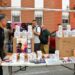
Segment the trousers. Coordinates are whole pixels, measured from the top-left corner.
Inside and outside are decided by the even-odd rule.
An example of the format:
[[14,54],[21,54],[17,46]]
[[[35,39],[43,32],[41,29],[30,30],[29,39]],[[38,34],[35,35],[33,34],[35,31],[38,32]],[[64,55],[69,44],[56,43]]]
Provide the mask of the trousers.
[[3,70],[1,65],[0,68],[0,75],[3,75]]

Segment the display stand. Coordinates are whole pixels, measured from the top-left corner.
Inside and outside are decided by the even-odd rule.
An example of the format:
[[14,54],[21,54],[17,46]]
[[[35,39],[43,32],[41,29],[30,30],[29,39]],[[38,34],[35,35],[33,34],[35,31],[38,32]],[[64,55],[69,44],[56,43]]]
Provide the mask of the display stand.
[[[17,44],[17,39],[15,38],[13,38],[13,53],[14,53],[18,52],[15,50],[17,50],[16,46]],[[31,49],[31,52],[34,52],[34,39],[32,38],[30,39],[31,41],[32,42],[27,44],[31,44],[31,48],[28,49]]]
[[[53,64],[54,63],[49,64],[45,63],[47,64],[38,64],[26,63],[22,63],[24,64],[19,63],[15,62],[17,63],[2,63],[1,66],[8,66],[8,71],[9,75],[12,75],[13,71],[12,73],[12,67],[15,66],[47,66],[45,67],[49,66],[47,67],[52,66],[61,66],[73,71],[74,73],[74,75],[75,75],[75,63],[61,63],[57,64],[59,63]],[[74,68],[73,69],[69,67],[65,66],[67,64],[74,64]],[[13,73],[20,71],[20,70],[16,71]],[[22,70],[21,69],[21,71],[22,71]]]
[[[17,43],[17,39],[15,38],[13,38],[13,53],[17,53],[17,47],[16,49]],[[32,38],[28,40],[30,40],[30,42],[26,42],[31,45],[31,48],[27,48],[31,50],[31,52],[34,52],[34,39]],[[25,67],[18,66],[21,68],[14,72],[22,71],[25,71],[27,67],[28,66],[23,66]],[[11,67],[7,67],[9,68]],[[10,70],[11,69],[9,69],[9,70]],[[10,75],[11,75],[11,74],[10,73]]]

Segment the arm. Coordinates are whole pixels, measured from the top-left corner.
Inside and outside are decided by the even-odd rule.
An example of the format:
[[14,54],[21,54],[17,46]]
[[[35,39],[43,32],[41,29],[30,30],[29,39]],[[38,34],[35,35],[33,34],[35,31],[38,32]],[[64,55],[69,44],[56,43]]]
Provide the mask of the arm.
[[50,44],[50,36],[48,36],[48,47]]
[[40,32],[37,32],[33,31],[34,34],[39,36],[40,34]]
[[37,31],[33,31],[34,34],[39,36],[41,32],[41,28],[39,27],[38,26]]
[[47,29],[48,41],[48,47],[50,44],[50,33]]

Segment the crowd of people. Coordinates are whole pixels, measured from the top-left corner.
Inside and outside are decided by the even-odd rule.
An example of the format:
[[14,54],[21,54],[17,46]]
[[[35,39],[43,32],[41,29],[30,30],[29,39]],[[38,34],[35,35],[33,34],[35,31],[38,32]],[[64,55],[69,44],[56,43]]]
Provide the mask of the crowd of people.
[[[4,14],[0,14],[0,56],[2,61],[7,52],[14,52],[12,50],[12,46],[13,40],[12,40],[14,36],[15,28],[12,30],[11,26],[8,26],[7,23],[6,16]],[[34,39],[34,52],[36,52],[40,50],[44,53],[47,54],[49,53],[49,46],[50,40],[49,42],[50,37],[50,33],[47,29],[45,25],[41,25],[41,26],[38,25],[36,20],[33,20],[32,23],[32,29],[33,27],[32,31],[33,29]],[[27,25],[25,25],[22,23],[21,27],[21,31],[26,30],[27,30]],[[0,75],[3,75],[2,66],[0,66]],[[15,25],[17,25],[16,23]]]

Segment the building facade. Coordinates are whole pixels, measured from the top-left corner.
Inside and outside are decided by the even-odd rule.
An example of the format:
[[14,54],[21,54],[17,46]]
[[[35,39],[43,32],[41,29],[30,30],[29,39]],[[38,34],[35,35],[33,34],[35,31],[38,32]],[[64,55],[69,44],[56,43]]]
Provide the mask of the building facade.
[[[15,22],[30,23],[31,23],[33,19],[36,19],[39,25],[44,24],[42,25],[46,25],[47,29],[51,32],[56,31],[58,27],[58,24],[60,24],[64,22],[69,22],[66,20],[62,19],[62,12],[61,11],[57,12],[59,11],[42,11],[28,10],[20,10],[22,11],[18,10],[20,11],[12,10],[0,10],[0,13],[6,14],[7,17],[9,21]],[[6,0],[1,0],[0,2],[0,6],[16,7],[21,7],[19,8],[23,7],[32,8],[43,8],[58,9],[62,9],[63,7],[62,2],[64,5],[63,0],[38,0],[40,1],[36,0],[18,0],[18,3],[17,0],[10,0],[4,1]],[[75,28],[75,20],[74,22],[75,18],[75,14],[73,13],[69,13],[70,14],[69,21],[70,25],[71,23],[72,28]],[[75,0],[68,0],[70,4],[69,5],[70,9],[74,8],[75,6]],[[67,4],[66,0],[64,0],[66,2]]]
[[[30,23],[34,18],[34,11],[30,10],[22,10],[21,13],[21,21],[26,23],[29,22]],[[21,7],[35,8],[34,7],[34,0],[21,0]]]
[[[44,24],[44,26],[45,24],[50,31],[56,31],[57,30],[58,24],[62,23],[62,12],[53,11],[55,12],[51,11],[44,11],[44,19],[43,17],[44,21],[43,20]],[[44,8],[58,9],[62,9],[62,0],[44,0]]]
[[[11,0],[5,0],[7,1],[3,0],[0,0],[0,6],[4,7],[7,6],[11,7]],[[0,14],[5,14],[8,18],[8,20],[11,20],[11,11],[9,10],[0,10]]]
[[[75,28],[75,12],[71,12],[70,15],[70,23],[72,28]],[[75,10],[75,0],[70,0],[70,9]]]

